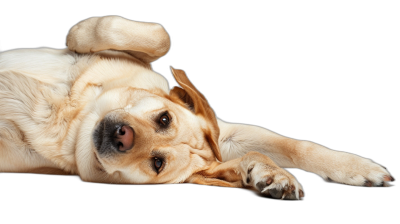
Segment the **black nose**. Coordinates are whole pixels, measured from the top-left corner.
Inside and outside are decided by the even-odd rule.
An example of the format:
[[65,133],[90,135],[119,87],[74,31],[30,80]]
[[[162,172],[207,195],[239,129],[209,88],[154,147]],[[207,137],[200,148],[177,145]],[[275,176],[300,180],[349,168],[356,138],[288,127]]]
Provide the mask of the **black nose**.
[[104,156],[113,154],[117,152],[125,152],[133,147],[135,142],[135,133],[134,129],[130,127],[126,122],[120,122],[105,118],[99,124],[95,129],[93,133],[93,142],[95,147],[99,154]]
[[125,126],[119,127],[115,130],[114,137],[112,141],[119,151],[124,152],[132,148],[134,144],[134,132],[132,128],[128,126],[124,125]]

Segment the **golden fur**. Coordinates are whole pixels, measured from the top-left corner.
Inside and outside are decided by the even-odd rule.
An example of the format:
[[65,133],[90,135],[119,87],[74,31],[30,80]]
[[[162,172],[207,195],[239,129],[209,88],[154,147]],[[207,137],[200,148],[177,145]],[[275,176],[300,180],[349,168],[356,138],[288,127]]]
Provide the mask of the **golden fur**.
[[[316,173],[326,179],[351,185],[382,186],[394,180],[386,169],[370,160],[351,154],[331,150],[315,143],[287,138],[256,126],[226,123],[216,118],[206,99],[194,86],[183,71],[171,68],[173,74],[180,86],[169,90],[167,81],[160,75],[151,70],[150,63],[168,52],[171,40],[163,27],[158,24],[131,21],[120,17],[112,16],[99,18],[95,17],[80,22],[71,29],[67,38],[68,49],[62,50],[44,49],[21,49],[0,53],[0,172],[24,172],[66,174],[78,174],[85,181],[112,183],[180,183],[184,182],[231,187],[248,187],[256,189],[265,195],[275,198],[298,199],[304,196],[302,188],[295,178],[281,167],[295,167]],[[130,147],[121,151],[113,146],[116,136],[123,135],[113,131],[113,125],[128,128]],[[163,115],[169,124],[160,123]]]

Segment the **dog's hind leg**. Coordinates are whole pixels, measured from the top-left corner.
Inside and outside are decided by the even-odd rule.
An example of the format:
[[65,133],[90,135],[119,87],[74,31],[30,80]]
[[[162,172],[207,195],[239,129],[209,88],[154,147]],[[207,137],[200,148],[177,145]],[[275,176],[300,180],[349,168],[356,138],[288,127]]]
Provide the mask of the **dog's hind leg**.
[[218,120],[220,131],[219,144],[222,157],[224,161],[238,158],[251,151],[257,151],[268,156],[280,167],[294,168],[298,168],[315,173],[327,180],[351,185],[362,186],[385,186],[387,181],[393,181],[394,179],[386,169],[373,161],[353,154],[332,150],[318,144],[308,141],[297,140],[285,137],[260,127],[248,125],[228,123]]
[[70,50],[80,53],[92,53],[107,50],[116,50],[125,52],[131,55],[145,63],[149,63],[156,60],[167,53],[170,47],[170,39],[168,34],[160,24],[143,22],[132,21],[118,16],[108,16],[104,17],[93,17],[80,22],[71,28],[67,37],[67,45]]

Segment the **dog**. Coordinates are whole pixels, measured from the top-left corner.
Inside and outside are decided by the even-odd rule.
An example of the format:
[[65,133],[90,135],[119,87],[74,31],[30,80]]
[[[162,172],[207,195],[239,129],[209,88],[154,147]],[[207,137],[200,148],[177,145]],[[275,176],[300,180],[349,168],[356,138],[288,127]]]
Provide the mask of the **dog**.
[[90,17],[73,26],[67,36],[67,49],[61,50],[44,48],[12,50],[0,53],[0,172],[16,172],[79,175],[83,181],[106,183],[139,184],[190,183],[229,187],[251,188],[259,191],[261,195],[278,199],[300,199],[305,196],[302,187],[295,178],[283,168],[298,168],[315,173],[327,180],[355,186],[386,186],[394,179],[384,167],[370,160],[353,154],[332,150],[313,142],[291,139],[257,126],[228,123],[218,119],[203,94],[192,84],[183,70],[171,68],[171,72],[180,86],[170,90],[166,79],[151,69],[151,63],[166,54],[170,47],[170,37],[160,24],[131,21],[118,16]]

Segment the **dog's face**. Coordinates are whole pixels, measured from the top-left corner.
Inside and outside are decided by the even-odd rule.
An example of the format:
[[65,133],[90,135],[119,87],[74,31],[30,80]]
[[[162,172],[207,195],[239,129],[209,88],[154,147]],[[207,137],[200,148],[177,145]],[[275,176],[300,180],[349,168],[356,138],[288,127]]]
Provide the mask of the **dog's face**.
[[184,72],[180,70],[173,70],[174,75],[178,82],[183,88],[175,87],[168,96],[154,92],[137,89],[127,89],[120,100],[123,107],[109,112],[98,121],[92,134],[95,156],[105,175],[118,176],[121,182],[132,183],[172,183],[183,182],[192,174],[205,168],[208,162],[215,161],[215,157],[221,160],[220,154],[217,143],[219,131],[214,114],[204,97],[194,87],[187,78]]

